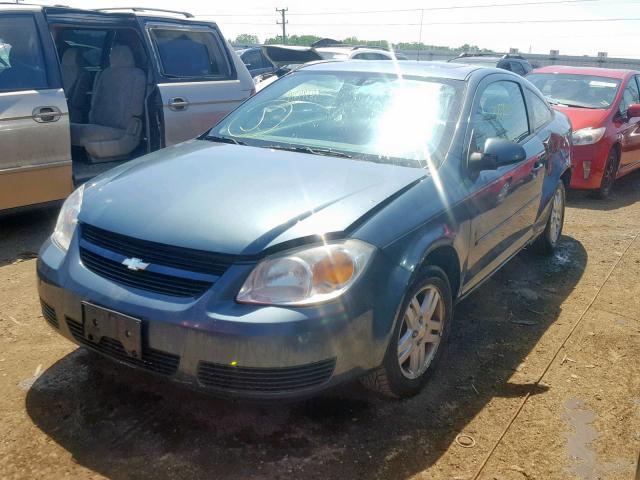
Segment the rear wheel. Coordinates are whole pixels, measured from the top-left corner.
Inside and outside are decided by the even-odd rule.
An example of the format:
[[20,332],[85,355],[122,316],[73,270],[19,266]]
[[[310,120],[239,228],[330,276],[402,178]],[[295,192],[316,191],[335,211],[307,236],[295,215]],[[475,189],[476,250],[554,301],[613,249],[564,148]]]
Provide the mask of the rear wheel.
[[565,189],[563,181],[560,179],[551,202],[551,209],[547,223],[543,232],[536,240],[533,245],[534,249],[538,252],[544,254],[549,255],[553,254],[559,242],[563,227],[564,222],[565,202]]
[[596,190],[595,194],[596,198],[605,199],[609,197],[613,188],[617,173],[619,161],[619,156],[616,148],[612,148],[608,156],[600,187]]
[[398,318],[382,365],[362,379],[364,385],[389,397],[398,398],[410,397],[419,393],[432,374],[448,337],[452,316],[452,304],[451,289],[446,275],[442,269],[432,266],[424,269],[420,277],[409,289]]

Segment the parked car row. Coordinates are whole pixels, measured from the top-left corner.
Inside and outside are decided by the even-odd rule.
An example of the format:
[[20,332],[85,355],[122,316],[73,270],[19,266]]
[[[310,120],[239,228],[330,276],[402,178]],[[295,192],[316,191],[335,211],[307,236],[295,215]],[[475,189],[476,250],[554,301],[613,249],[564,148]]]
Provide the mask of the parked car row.
[[[44,319],[64,337],[114,360],[224,396],[255,398],[300,398],[357,378],[385,395],[400,398],[418,394],[434,370],[450,332],[454,303],[470,295],[524,247],[552,255],[562,237],[566,187],[591,188],[606,197],[615,178],[640,166],[635,136],[640,118],[640,90],[636,73],[552,67],[522,75],[514,65],[527,69],[519,57],[462,57],[451,62],[408,62],[382,50],[331,45],[308,47],[267,46],[234,54],[215,23],[198,20],[185,13],[137,9],[90,11],[70,8],[2,5],[0,9],[0,136],[5,149],[0,172],[0,210],[62,199],[76,186],[63,204],[54,232],[42,247],[37,264],[38,288]],[[247,67],[268,65],[251,59],[256,53],[272,65],[258,93]]]

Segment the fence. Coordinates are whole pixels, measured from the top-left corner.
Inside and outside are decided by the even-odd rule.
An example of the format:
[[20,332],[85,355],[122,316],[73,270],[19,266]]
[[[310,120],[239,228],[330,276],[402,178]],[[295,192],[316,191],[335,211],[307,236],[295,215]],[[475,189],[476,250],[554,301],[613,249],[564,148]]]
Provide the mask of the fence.
[[[640,70],[640,59],[612,58],[606,58],[587,56],[573,56],[561,55],[553,56],[546,54],[520,54],[525,58],[535,67],[539,67],[551,65],[585,66],[594,67],[619,69]],[[450,59],[453,55],[436,52],[409,50],[401,50],[400,52],[412,60],[431,61],[445,61]]]

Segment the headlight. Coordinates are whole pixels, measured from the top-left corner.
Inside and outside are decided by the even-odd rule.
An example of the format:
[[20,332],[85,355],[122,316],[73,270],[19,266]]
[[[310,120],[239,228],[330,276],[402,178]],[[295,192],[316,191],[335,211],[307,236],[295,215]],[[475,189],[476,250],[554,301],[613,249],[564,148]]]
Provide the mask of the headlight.
[[243,303],[298,306],[320,303],[334,299],[344,293],[357,279],[363,272],[373,253],[375,247],[358,240],[346,240],[334,243],[291,251],[262,260],[254,269],[246,280],[237,297],[237,301]]
[[69,196],[64,203],[59,214],[55,228],[51,238],[65,253],[69,248],[70,243],[77,223],[77,218],[82,204],[84,188],[84,184]]
[[588,127],[588,128],[581,129],[573,132],[572,136],[572,140],[574,145],[589,145],[594,144],[601,140],[605,133],[606,129],[605,127],[597,128]]

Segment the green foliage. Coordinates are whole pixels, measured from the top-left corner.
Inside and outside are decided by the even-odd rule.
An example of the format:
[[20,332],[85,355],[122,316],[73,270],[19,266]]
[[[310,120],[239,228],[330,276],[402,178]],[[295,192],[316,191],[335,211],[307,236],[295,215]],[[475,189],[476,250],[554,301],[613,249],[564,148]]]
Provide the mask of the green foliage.
[[[462,53],[494,53],[489,49],[481,48],[475,45],[465,44],[457,48],[453,48],[444,46],[428,45],[416,42],[403,42],[392,45],[395,50],[405,51],[420,50],[428,52],[456,55]],[[385,40],[362,40],[352,36],[339,41],[344,44],[352,45],[389,48],[390,44]],[[287,37],[287,45],[309,46],[323,37],[314,35],[292,35]],[[282,44],[282,36],[267,38],[264,43],[267,44]]]
[[250,34],[240,34],[233,40],[229,42],[235,46],[243,46],[256,45],[260,43],[258,36]]

